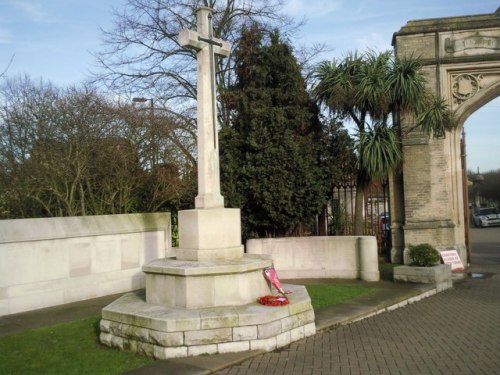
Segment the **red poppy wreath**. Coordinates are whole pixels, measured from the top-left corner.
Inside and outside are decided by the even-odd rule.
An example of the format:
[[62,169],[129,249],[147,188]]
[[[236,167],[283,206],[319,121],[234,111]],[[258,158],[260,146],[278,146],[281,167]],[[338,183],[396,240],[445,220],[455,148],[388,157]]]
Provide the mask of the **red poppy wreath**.
[[289,304],[289,300],[285,296],[279,295],[273,296],[275,295],[265,295],[267,296],[260,297],[258,298],[258,302],[263,305],[268,306],[280,306]]

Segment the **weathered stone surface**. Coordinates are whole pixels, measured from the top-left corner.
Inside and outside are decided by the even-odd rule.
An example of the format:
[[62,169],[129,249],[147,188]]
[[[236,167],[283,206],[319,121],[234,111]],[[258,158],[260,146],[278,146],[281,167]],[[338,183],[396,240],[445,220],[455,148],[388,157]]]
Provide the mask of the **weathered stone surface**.
[[150,329],[140,327],[120,324],[111,330],[113,334],[117,335],[121,334],[123,337],[141,341],[142,342],[149,342]]
[[282,327],[282,332],[289,331],[294,328],[296,328],[299,324],[300,323],[298,315],[293,315],[282,319],[281,321]]
[[282,325],[281,320],[277,320],[279,321],[275,321],[257,326],[258,332],[258,338],[261,339],[265,339],[271,337],[277,336],[278,334],[282,333]]
[[205,345],[189,346],[188,349],[188,356],[192,356],[205,355],[214,354],[218,353],[218,348],[217,344],[208,344],[210,345]]
[[[204,309],[183,309],[149,304],[145,302],[141,294],[131,293],[123,296],[102,310],[104,318],[100,324],[102,329],[100,339],[103,344],[145,354],[160,359],[197,355],[239,351],[253,349],[271,350],[288,345],[292,342],[303,338],[315,332],[314,314],[304,287],[293,285],[283,285],[292,291],[290,305],[275,307],[264,306],[255,302],[247,305]],[[302,312],[290,316],[290,307],[295,304],[302,304],[296,310]],[[309,310],[304,310],[303,301],[308,301]],[[137,322],[145,324],[140,327],[136,326]]]
[[156,345],[167,347],[183,346],[184,342],[184,337],[183,332],[164,332],[151,330],[149,337],[150,342]]
[[315,316],[314,311],[311,306],[311,309],[308,310],[303,312],[300,314],[298,314],[299,321],[301,322],[301,325],[306,325],[306,323],[310,323],[315,321]]
[[284,332],[281,334],[277,335],[277,348],[280,348],[289,345],[291,342],[291,336],[290,331],[286,331],[288,332]]
[[168,348],[158,346],[154,346],[154,358],[162,360],[172,358],[176,358],[187,357],[188,355],[188,349],[186,346],[172,347],[166,347]]
[[172,332],[194,330],[201,329],[201,320],[198,311],[194,310],[184,309],[177,309],[173,310],[167,310],[162,316],[158,316],[158,320],[166,322],[168,332]]
[[154,356],[154,345],[146,342],[130,339],[125,339],[124,342],[124,350],[128,350],[145,356],[152,357]]
[[271,351],[277,348],[277,340],[276,336],[265,339],[250,340],[250,349],[253,350],[260,350]]
[[305,337],[304,328],[305,327],[298,327],[296,328],[291,330],[290,333],[291,340],[292,342],[300,340],[304,338]]
[[112,323],[111,321],[103,319],[101,319],[99,324],[101,333],[102,332],[109,333],[110,331],[110,326]]
[[220,353],[224,353],[237,352],[250,350],[250,345],[249,341],[241,341],[237,342],[230,342],[218,344],[218,352]]
[[312,322],[305,325],[304,326],[304,333],[305,337],[308,337],[313,335],[316,334],[316,326],[314,322]]
[[290,305],[276,307],[264,306],[257,303],[242,306],[238,309],[239,323],[240,326],[255,325],[263,324],[275,321],[276,320],[282,319],[290,315],[289,308]]
[[187,331],[184,333],[185,337],[185,345],[191,346],[194,345],[202,345],[219,343],[231,341],[232,339],[232,328],[218,328],[216,329],[210,329],[195,331]]
[[116,347],[114,348],[124,349],[125,344],[126,340],[121,337],[116,336],[112,334],[106,333],[101,333],[100,335],[100,339],[101,343],[110,347]]
[[257,326],[246,326],[242,327],[237,327],[233,328],[233,341],[255,340],[258,336],[257,330]]

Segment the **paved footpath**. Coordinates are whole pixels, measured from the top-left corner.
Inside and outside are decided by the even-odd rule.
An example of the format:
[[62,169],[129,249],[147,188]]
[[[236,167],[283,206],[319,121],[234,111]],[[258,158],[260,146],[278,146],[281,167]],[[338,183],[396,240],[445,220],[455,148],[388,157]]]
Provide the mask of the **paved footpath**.
[[395,310],[376,315],[360,321],[323,331],[309,338],[293,344],[282,350],[264,354],[218,372],[215,374],[238,375],[263,374],[309,375],[400,374],[473,375],[486,374],[491,375],[500,374],[500,264],[484,264],[472,268],[475,276],[455,283],[453,288]]

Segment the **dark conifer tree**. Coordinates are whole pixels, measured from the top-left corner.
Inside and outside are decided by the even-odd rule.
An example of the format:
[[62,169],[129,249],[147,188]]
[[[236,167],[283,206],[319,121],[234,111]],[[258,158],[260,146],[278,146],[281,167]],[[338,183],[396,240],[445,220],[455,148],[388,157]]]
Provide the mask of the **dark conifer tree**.
[[222,191],[228,206],[241,208],[245,238],[288,236],[299,223],[310,223],[325,204],[325,184],[320,171],[320,153],[321,128],[316,104],[310,99],[298,64],[289,45],[281,39],[278,31],[266,34],[255,25],[243,31],[241,40],[236,50],[236,83],[221,95],[227,106],[227,122],[220,132]]

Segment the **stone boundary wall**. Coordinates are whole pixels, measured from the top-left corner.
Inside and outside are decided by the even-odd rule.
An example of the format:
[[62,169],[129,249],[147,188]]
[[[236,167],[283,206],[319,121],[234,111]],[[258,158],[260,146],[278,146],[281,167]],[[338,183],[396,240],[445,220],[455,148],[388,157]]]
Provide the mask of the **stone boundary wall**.
[[151,213],[143,214],[109,215],[7,220],[0,220],[0,316],[6,315],[144,288],[145,284],[145,276],[142,270],[142,265],[155,259],[170,256],[171,246],[170,213]]
[[379,281],[378,256],[376,238],[372,236],[317,236],[312,237],[298,237],[263,239],[251,239],[246,242],[246,252],[250,254],[263,254],[270,255],[280,278],[285,279],[320,278],[360,279],[368,281]]

